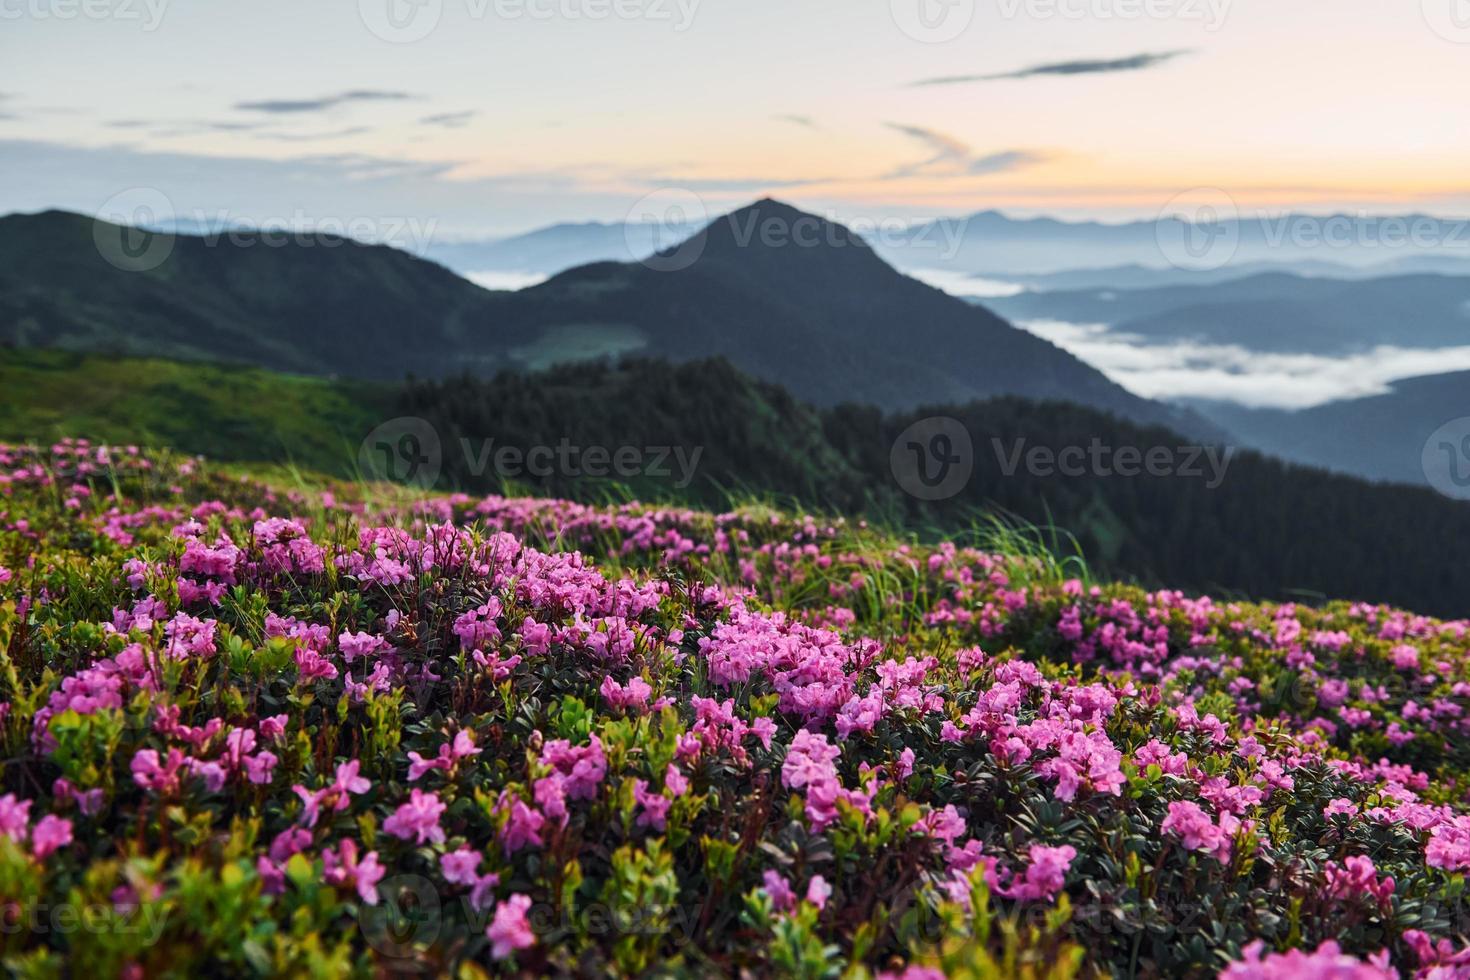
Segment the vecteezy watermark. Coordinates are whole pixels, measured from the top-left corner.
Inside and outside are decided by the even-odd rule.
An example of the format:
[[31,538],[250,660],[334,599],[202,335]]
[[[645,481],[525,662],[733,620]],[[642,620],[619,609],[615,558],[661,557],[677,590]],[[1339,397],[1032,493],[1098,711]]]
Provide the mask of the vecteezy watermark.
[[1423,472],[1430,486],[1443,495],[1458,500],[1470,500],[1470,416],[1455,419],[1442,426],[1429,436],[1424,445],[1421,457]]
[[629,211],[624,221],[624,234],[629,253],[650,269],[666,272],[680,271],[691,267],[703,254],[707,240],[705,229],[709,219],[709,212],[702,198],[693,191],[677,188],[663,188],[640,198]]
[[317,215],[298,208],[293,214],[259,218],[234,214],[227,210],[189,212],[176,219],[175,227],[202,239],[207,246],[226,244],[237,248],[264,247],[331,248],[350,242],[392,246],[416,254],[428,251],[437,228],[437,219],[411,216],[365,215]]
[[261,248],[295,247],[306,248],[331,248],[354,242],[390,246],[421,255],[428,251],[437,227],[437,219],[408,216],[362,215],[316,215],[300,209],[289,215],[260,218],[234,214],[228,210],[177,212],[169,198],[156,187],[127,188],[99,206],[93,228],[94,242],[101,256],[110,264],[125,271],[146,272],[158,268],[170,257],[180,236],[194,239],[206,247]]
[[[1114,446],[1095,436],[1087,445],[1073,444],[1057,446],[1034,443],[1022,437],[1013,439],[991,438],[989,442],[995,474],[1002,478],[1014,478],[1021,474],[1038,479],[1180,478],[1201,481],[1207,490],[1222,486],[1235,454],[1234,447],[1191,445]],[[935,501],[952,498],[968,487],[978,463],[973,438],[962,422],[950,417],[929,417],[915,422],[898,435],[890,449],[890,468],[900,488],[918,500]]]
[[72,935],[84,933],[96,936],[107,935],[141,937],[144,946],[151,946],[157,943],[167,926],[168,910],[156,903],[118,904],[109,902],[84,904],[12,903],[5,905],[0,920],[0,936],[27,934],[36,935]]
[[[472,21],[604,21],[611,20],[642,21],[669,25],[675,33],[690,30],[702,0],[448,0],[462,7],[465,15]],[[437,29],[444,15],[446,0],[358,0],[359,18],[372,34],[389,43],[405,44],[423,40]]]
[[1170,265],[1185,270],[1208,271],[1224,267],[1234,256],[1240,244],[1239,213],[1231,196],[1220,188],[1196,188],[1175,196],[1164,207],[1155,220],[1156,239],[1161,252]]
[[1225,24],[1234,0],[997,0],[1000,13],[1004,19],[1028,18],[1042,20],[1051,19],[1133,22],[1148,20],[1198,22],[1209,32],[1218,31]]
[[1295,250],[1388,251],[1400,250],[1458,254],[1470,260],[1470,219],[1421,216],[1374,215],[1364,211],[1323,215],[1258,210],[1248,213],[1239,208],[1229,193],[1219,188],[1196,188],[1173,197],[1160,211],[1154,225],[1159,250],[1170,265],[1184,270],[1207,271],[1227,266],[1243,248],[1251,258],[1262,258],[1261,251]]
[[644,196],[627,213],[623,228],[630,257],[655,271],[678,272],[693,266],[704,253],[711,234],[717,234],[737,248],[784,249],[901,248],[913,259],[928,252],[937,266],[956,257],[963,245],[970,218],[929,220],[916,225],[892,217],[846,216],[807,213],[780,206],[754,206],[712,218],[702,198],[691,190],[669,187]]
[[160,26],[171,0],[0,0],[0,21],[11,21],[27,19],[67,21],[80,20],[136,22],[144,32],[153,32]]
[[905,492],[920,500],[935,501],[952,498],[967,486],[973,473],[975,458],[973,444],[969,433],[961,421],[948,417],[931,417],[915,422],[904,430],[893,443],[890,453],[890,469],[899,485]]
[[1446,40],[1458,44],[1470,44],[1470,0],[1421,0],[1421,10],[1425,21],[1433,32]]
[[[554,443],[524,445],[500,442],[494,437],[477,439],[461,436],[451,444],[460,457],[451,471],[479,479],[491,474],[501,480],[544,479],[621,479],[646,478],[671,481],[676,489],[686,489],[694,480],[704,452],[704,446],[648,445],[580,445],[565,437]],[[405,484],[424,489],[433,488],[445,469],[445,444],[436,428],[425,419],[410,416],[391,419],[375,427],[361,443],[358,456],[359,471],[367,479]]]
[[890,0],[891,15],[895,23],[904,34],[916,41],[933,44],[943,43],[957,39],[971,26],[976,14],[976,0]]
[[173,233],[165,229],[170,227],[175,217],[173,205],[169,198],[156,188],[141,187],[127,189],[112,196],[98,208],[93,224],[94,244],[102,258],[117,269],[129,272],[147,272],[159,268],[173,252],[175,241]]
[[399,417],[380,424],[371,431],[360,445],[358,459],[360,473],[367,479],[411,485],[424,490],[436,485],[442,470],[443,457],[441,440],[435,427],[424,419],[415,417]]
[[478,445],[465,437],[459,440],[469,474],[478,478],[492,469],[500,478],[515,480],[528,476],[540,479],[555,477],[601,479],[647,477],[663,480],[672,479],[675,489],[686,489],[695,477],[704,447],[660,446],[580,446],[563,437],[556,445],[497,445],[494,438],[482,439]]
[[1172,477],[1202,480],[1206,488],[1213,490],[1222,485],[1235,454],[1234,447],[1190,445],[1168,446],[1110,446],[1095,436],[1087,446],[1071,445],[1058,448],[1044,445],[1031,445],[1025,437],[1008,441],[993,437],[991,444],[1002,476],[1012,477],[1022,470],[1031,477],[1098,478]]

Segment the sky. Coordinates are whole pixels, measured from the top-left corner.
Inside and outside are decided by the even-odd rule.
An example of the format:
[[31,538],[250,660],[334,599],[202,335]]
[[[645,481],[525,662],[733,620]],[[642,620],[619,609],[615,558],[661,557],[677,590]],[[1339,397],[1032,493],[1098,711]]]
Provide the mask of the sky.
[[309,0],[0,0],[0,212],[60,207],[96,214],[143,201],[150,211],[211,221],[341,225],[369,238],[392,229],[443,236],[508,234],[559,221],[616,221],[674,207],[714,213],[769,195],[848,221],[911,220],[985,210],[1118,220],[1155,217],[1179,196],[1218,188],[1244,212],[1347,211],[1470,214],[1470,126],[1464,125],[1464,85],[1470,77],[1470,0]]

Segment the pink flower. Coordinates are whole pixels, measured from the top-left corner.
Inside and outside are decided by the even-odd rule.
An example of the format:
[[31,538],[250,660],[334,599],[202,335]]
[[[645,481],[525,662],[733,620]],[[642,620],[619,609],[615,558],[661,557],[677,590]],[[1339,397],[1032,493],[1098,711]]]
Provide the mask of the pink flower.
[[278,762],[277,757],[271,752],[263,750],[253,756],[245,757],[244,762],[248,779],[251,783],[264,785],[272,782],[274,769]]
[[499,808],[508,808],[509,816],[499,835],[505,854],[509,856],[524,847],[533,845],[538,846],[542,844],[540,833],[546,819],[540,813],[512,795],[506,794],[500,799]]
[[1064,886],[1066,874],[1076,856],[1076,849],[1069,845],[1055,847],[1033,844],[1029,850],[1030,863],[1023,875],[1012,878],[1011,882],[1000,890],[1001,894],[1019,901],[1052,901]]
[[493,920],[486,930],[486,935],[492,944],[492,957],[497,960],[504,959],[515,951],[535,946],[536,939],[526,915],[532,904],[528,896],[514,893],[496,907]]
[[601,696],[613,707],[622,709],[646,707],[652,692],[650,685],[638,676],[632,677],[625,685],[621,685],[610,676],[605,677],[600,689]]
[[6,793],[0,800],[0,833],[17,842],[24,840],[28,833],[29,813],[32,801],[26,800],[18,800],[13,793]]
[[393,815],[384,821],[383,828],[385,832],[405,840],[412,839],[419,843],[443,843],[445,836],[438,819],[447,808],[434,793],[427,793],[413,788],[409,801],[399,806]]
[[478,866],[481,859],[480,855],[462,846],[456,851],[444,854],[440,859],[441,869],[446,880],[452,883],[473,886],[478,880]]
[[763,890],[771,900],[774,909],[779,912],[790,912],[796,907],[796,898],[795,894],[786,878],[773,870],[766,870],[763,874]]
[[634,784],[634,797],[641,810],[635,823],[639,826],[648,826],[659,832],[665,831],[667,814],[672,804],[671,800],[659,794],[649,792],[647,780],[637,779]]
[[1357,806],[1352,800],[1344,798],[1337,798],[1330,801],[1324,809],[1324,816],[1329,820],[1336,815],[1355,816],[1357,812]]
[[1210,853],[1223,864],[1229,860],[1234,832],[1240,822],[1228,814],[1222,815],[1220,826],[1216,825],[1207,813],[1197,804],[1191,801],[1176,801],[1170,803],[1167,815],[1160,828],[1163,833],[1177,835],[1186,849]]
[[689,790],[689,781],[675,765],[671,763],[666,767],[665,776],[665,786],[676,798],[684,795]]
[[389,644],[380,637],[366,632],[355,633],[343,632],[338,636],[338,646],[342,653],[344,662],[350,664],[359,657],[366,658],[389,648]]
[[1282,953],[1273,953],[1263,956],[1265,944],[1258,940],[1242,948],[1243,959],[1227,967],[1219,976],[1221,980],[1397,980],[1398,974],[1390,968],[1386,951],[1365,962],[1343,953],[1335,941],[1324,941],[1313,953],[1297,949]]
[[806,900],[818,908],[824,908],[827,900],[832,892],[831,887],[821,875],[815,875],[809,882],[806,896]]
[[52,815],[45,815],[36,825],[32,833],[32,846],[34,855],[39,859],[44,860],[55,851],[73,842],[72,824],[70,820]]
[[359,859],[356,842],[350,839],[343,839],[336,850],[327,849],[322,852],[324,867],[324,880],[335,887],[354,887],[365,904],[376,905],[378,900],[377,885],[387,870],[377,862],[377,852],[368,852]]

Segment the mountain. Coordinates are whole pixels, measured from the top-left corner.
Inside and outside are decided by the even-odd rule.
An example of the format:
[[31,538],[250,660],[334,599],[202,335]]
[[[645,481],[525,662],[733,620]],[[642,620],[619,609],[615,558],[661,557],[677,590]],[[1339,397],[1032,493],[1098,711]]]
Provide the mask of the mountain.
[[1428,274],[1470,276],[1470,259],[1451,256],[1423,255],[1359,266],[1323,261],[1265,262],[1233,263],[1217,269],[1158,268],[1138,264],[1074,269],[1045,273],[976,273],[971,279],[1007,283],[1015,287],[1042,293],[1069,291],[1137,290],[1177,286],[1201,286],[1236,280],[1267,273],[1284,273],[1309,278],[1356,280],[1403,275]]
[[[1470,371],[1407,379],[1394,383],[1386,394],[1334,402],[1305,410],[1252,409],[1232,403],[1194,402],[1195,407],[1256,449],[1310,465],[1375,480],[1422,485],[1427,482],[1425,448],[1432,435],[1450,421],[1470,417]],[[1441,470],[1444,462],[1431,449],[1430,457]]]
[[392,248],[323,235],[238,232],[212,238],[144,232],[65,212],[0,217],[0,343],[15,347],[38,347],[199,360],[234,361],[285,371],[399,380],[407,373],[437,375],[447,370],[455,352],[486,333],[496,297],[443,268]]
[[489,292],[407,252],[321,236],[157,236],[59,212],[4,218],[0,229],[0,342],[16,346],[239,362],[287,371],[380,379],[535,369],[561,362],[637,353],[683,360],[723,355],[752,376],[782,384],[803,400],[823,406],[851,400],[893,409],[1003,394],[1075,401],[1140,422],[1167,425],[1200,438],[1220,439],[1217,429],[1192,413],[1134,396],[1073,356],[970,305],[896,272],[849,230],[768,199],[715,221],[688,241],[642,263],[599,263],[567,271],[534,288],[512,293]]
[[[980,274],[993,279],[1132,264],[1163,270],[1172,266],[1248,266],[1255,263],[1327,263],[1366,268],[1384,262],[1456,262],[1470,268],[1470,222],[1419,215],[1389,216],[1293,214],[1231,218],[1226,198],[1216,204],[1222,217],[1190,223],[1174,218],[1116,223],[1068,222],[1050,218],[1015,218],[993,211],[921,223],[899,232],[888,230],[873,239],[883,257],[901,269],[948,269]],[[1185,245],[1197,245],[1202,251],[1191,255]],[[1402,271],[1426,271],[1406,266]]]
[[496,328],[519,366],[544,366],[570,356],[631,351],[682,360],[722,355],[754,377],[779,383],[804,400],[823,407],[850,400],[892,409],[1006,394],[1039,399],[1068,399],[1135,420],[1201,432],[1200,420],[1133,395],[1075,357],[983,310],[895,271],[852,231],[775,201],[765,200],[715,221],[689,241],[640,264],[603,263],[567,271],[538,286],[501,297]]
[[[921,223],[905,229],[882,228],[866,238],[884,259],[902,270],[947,270],[1039,289],[1134,288],[1224,281],[1269,270],[1339,279],[1417,274],[1470,275],[1470,233],[1463,222],[1414,216],[1391,218],[1291,215],[1198,225],[1201,240],[1239,243],[1221,269],[1178,268],[1170,263],[1172,248],[1160,244],[1161,224],[1152,220],[1121,223],[1068,222],[1050,218],[1012,218],[995,210]],[[423,255],[467,276],[488,272],[552,275],[576,266],[604,261],[634,262],[699,230],[696,225],[644,222],[560,223],[506,238],[430,242]],[[1188,231],[1190,226],[1163,224],[1165,237]],[[1420,246],[1402,240],[1411,227]],[[1323,240],[1330,229],[1334,245]]]
[[1419,275],[1350,281],[1270,273],[1219,283],[1133,290],[1099,289],[1022,294],[985,300],[986,305],[1012,320],[1050,319],[1076,323],[1106,323],[1117,333],[1141,337],[1146,342],[1188,341],[1239,346],[1256,351],[1334,355],[1360,353],[1381,346],[1432,349],[1470,344],[1470,277]]

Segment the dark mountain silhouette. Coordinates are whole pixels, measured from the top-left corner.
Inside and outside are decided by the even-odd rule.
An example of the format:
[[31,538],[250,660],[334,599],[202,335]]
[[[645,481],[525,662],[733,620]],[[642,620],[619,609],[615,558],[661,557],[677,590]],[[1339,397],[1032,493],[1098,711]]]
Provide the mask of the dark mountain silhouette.
[[599,263],[568,271],[536,287],[513,293],[488,292],[406,252],[319,235],[236,233],[211,239],[186,235],[140,238],[144,233],[57,211],[0,220],[0,341],[15,346],[243,362],[280,370],[380,379],[533,369],[561,362],[638,352],[678,360],[718,356],[819,406],[852,399],[891,409],[1005,394],[1075,401],[1140,422],[1169,425],[1198,437],[1220,438],[1216,429],[1194,414],[1134,396],[1073,356],[981,310],[894,271],[850,230],[767,199],[715,221],[692,239],[642,263]]
[[[444,444],[528,448],[568,440],[575,446],[674,446],[701,451],[696,478],[676,492],[670,480],[637,476],[624,481],[635,493],[725,507],[729,490],[788,498],[832,512],[859,515],[945,537],[965,532],[988,510],[1074,534],[1094,571],[1165,587],[1278,599],[1318,596],[1396,602],[1418,610],[1458,616],[1470,612],[1470,567],[1440,544],[1470,533],[1470,506],[1422,488],[1383,486],[1278,461],[1246,450],[1231,456],[1218,482],[1206,461],[1193,473],[1176,434],[1075,405],[1002,397],[893,413],[850,403],[815,412],[778,386],[752,380],[723,360],[669,363],[634,359],[620,365],[572,364],[544,373],[415,383],[404,389],[395,412],[430,420]],[[892,448],[912,422],[933,414],[957,419],[969,435],[973,472],[953,498],[926,502],[904,492],[893,470]],[[1115,450],[1157,451],[1178,464],[1166,473],[1122,475],[1105,465],[1072,475],[1005,462],[1016,445],[1053,452],[1096,444]],[[481,491],[501,490],[500,476],[468,454],[445,453],[445,474],[452,486]],[[583,475],[517,476],[540,492],[598,500],[609,487]]]
[[800,398],[821,406],[852,399],[890,409],[1004,394],[1075,401],[1131,419],[1201,432],[1200,420],[1134,396],[1070,354],[982,310],[895,271],[860,238],[846,228],[774,201],[765,200],[716,220],[691,240],[637,265],[606,263],[570,270],[538,286],[502,297],[496,326],[521,362],[551,363],[560,337],[594,350],[601,343],[611,352],[634,343],[639,351],[680,360],[722,355],[748,374],[782,384]]
[[1232,403],[1196,402],[1196,407],[1238,436],[1244,443],[1269,453],[1326,469],[1376,480],[1413,484],[1426,483],[1423,454],[1427,440],[1447,422],[1470,416],[1470,371],[1408,379],[1394,383],[1387,394],[1335,402],[1304,410],[1251,409]]
[[[1459,616],[1470,612],[1470,568],[1448,544],[1470,536],[1470,506],[1417,487],[1379,486],[1241,451],[1222,472],[1200,459],[1191,474],[1177,434],[1074,405],[1000,398],[893,413],[855,404],[815,410],[775,385],[750,379],[725,361],[584,363],[538,372],[391,384],[284,375],[252,368],[39,351],[0,351],[0,438],[52,440],[67,435],[170,447],[232,460],[283,461],[348,478],[360,473],[362,440],[388,418],[413,416],[428,420],[440,437],[444,490],[500,491],[504,477],[515,487],[594,501],[629,491],[647,500],[675,500],[723,509],[732,491],[880,521],[928,536],[964,536],[990,507],[1045,527],[1075,534],[1091,567],[1101,575],[1135,577],[1148,585],[1270,598],[1300,597],[1300,593],[1392,602],[1425,612]],[[973,472],[952,498],[928,502],[906,494],[894,469],[892,449],[911,422],[932,414],[958,419],[969,433]],[[563,444],[615,453],[619,448],[679,447],[682,457],[663,451],[656,466],[612,472],[605,454],[601,475],[578,468],[499,473],[490,451]],[[1006,462],[1019,443],[1053,453],[1097,443],[1112,451],[1162,452],[1176,469],[1124,475],[1111,466],[1068,473]]]
[[0,217],[0,343],[18,347],[51,347],[81,351],[248,363],[278,370],[384,379],[444,374],[453,351],[463,350],[474,335],[484,335],[495,296],[436,265],[389,247],[365,245],[335,236],[237,232],[213,238],[141,232],[63,211]]

